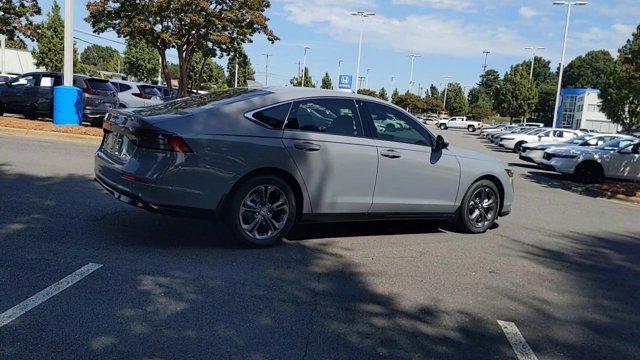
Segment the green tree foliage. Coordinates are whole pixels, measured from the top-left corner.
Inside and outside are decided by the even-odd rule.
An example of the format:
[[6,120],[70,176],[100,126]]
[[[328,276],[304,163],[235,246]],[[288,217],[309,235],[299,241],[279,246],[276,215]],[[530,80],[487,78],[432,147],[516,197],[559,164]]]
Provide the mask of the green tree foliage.
[[481,121],[485,120],[493,116],[493,102],[491,98],[485,89],[481,87],[475,87],[470,90],[468,96],[469,105],[471,114],[478,120]]
[[127,0],[92,0],[87,3],[88,16],[86,20],[93,26],[95,32],[100,33],[111,30],[115,31],[118,36],[133,40],[140,40],[154,46],[160,56],[165,80],[169,87],[171,83],[166,56],[167,49],[175,49],[179,60],[179,97],[185,97],[189,81],[188,73],[195,56],[199,52],[205,54],[207,58],[237,53],[242,44],[250,42],[255,34],[263,33],[269,41],[273,42],[279,39],[268,26],[269,18],[265,16],[265,11],[271,6],[268,0],[242,0],[238,1],[212,0],[135,1]]
[[508,116],[512,118],[521,117],[531,114],[537,102],[538,95],[536,86],[530,81],[528,72],[522,67],[514,66],[510,71],[505,74],[502,85],[499,89],[498,101],[500,112],[503,116]]
[[148,82],[157,77],[159,68],[157,53],[154,48],[143,41],[139,40],[128,40],[124,55],[123,73],[134,77],[140,81]]
[[399,92],[397,88],[394,88],[394,89],[391,96],[391,102],[394,104],[396,104],[397,99],[399,95]]
[[80,62],[83,64],[95,67],[99,70],[112,71],[117,71],[117,59],[121,58],[119,52],[112,47],[93,44],[83,50],[80,56]]
[[36,0],[2,0],[0,3],[0,32],[7,37],[7,46],[11,48],[26,49],[26,45],[22,37],[33,40],[36,32],[37,28],[33,21],[33,17],[41,14],[41,9]]
[[238,87],[247,87],[247,80],[255,80],[255,72],[251,64],[250,60],[241,46],[228,58],[227,67],[227,86],[230,88],[234,87],[235,83],[235,74],[236,62],[238,66]]
[[458,83],[449,83],[448,85],[446,102],[445,106],[448,113],[452,116],[459,116],[466,115],[468,108],[468,102],[461,85]]
[[602,110],[607,116],[612,121],[619,124],[626,129],[630,129],[640,127],[640,24],[636,29],[632,36],[623,47],[619,49],[618,56],[610,76],[603,84],[600,96],[602,100]]
[[378,98],[378,93],[373,90],[367,89],[358,89],[358,94]]
[[36,37],[37,43],[37,48],[32,51],[36,66],[45,68],[46,70],[59,72],[63,70],[64,62],[64,22],[61,13],[61,7],[54,1],[51,8],[44,21],[40,24],[38,33]]
[[442,102],[436,99],[430,98],[432,97],[425,98],[409,92],[404,93],[406,94],[398,95],[394,104],[416,114],[427,113],[440,113],[443,109]]
[[211,58],[207,58],[200,53],[197,53],[189,69],[189,90],[220,90],[226,88],[226,78],[223,67],[215,62]]
[[[303,71],[304,71],[304,87],[315,87],[311,76],[308,67],[305,67]],[[302,85],[302,76],[298,77],[298,76],[291,78],[289,83],[295,87],[301,87]]]
[[553,117],[553,113],[555,109],[555,104],[558,78],[555,75],[550,78],[544,83],[538,86],[538,100],[535,107],[534,112],[536,115],[537,120],[546,124],[551,124]]
[[433,99],[439,99],[440,97],[439,89],[433,84],[430,85],[429,93],[429,97]]
[[480,76],[480,80],[477,86],[483,88],[487,91],[487,94],[492,94],[499,87],[501,83],[500,74],[497,70],[493,69],[489,69],[484,73]]
[[332,89],[333,87],[331,78],[328,73],[329,72],[325,72],[325,74],[322,79],[321,84],[321,88],[324,89]]
[[615,64],[615,60],[607,50],[599,50],[597,51],[590,51],[583,56],[579,56],[569,63],[566,67],[564,72],[562,84],[563,88],[588,88],[601,89],[604,83],[608,80],[612,73]]
[[389,101],[389,97],[387,93],[387,91],[383,86],[379,91],[377,97],[383,100],[388,101]]
[[[537,87],[539,86],[555,76],[550,67],[551,61],[539,56],[535,57],[533,72],[533,80]],[[519,64],[514,65],[514,67],[521,67],[526,73],[529,77],[531,74],[531,60],[527,60]]]

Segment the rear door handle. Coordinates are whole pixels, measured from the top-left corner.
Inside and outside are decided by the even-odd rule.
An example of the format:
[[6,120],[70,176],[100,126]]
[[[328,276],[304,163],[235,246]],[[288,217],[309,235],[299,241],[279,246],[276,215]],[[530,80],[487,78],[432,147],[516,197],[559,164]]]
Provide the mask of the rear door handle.
[[321,148],[321,146],[317,144],[310,142],[301,142],[299,143],[295,143],[294,146],[297,149],[302,151],[313,152],[319,151]]
[[380,155],[391,159],[396,159],[401,157],[401,154],[394,150],[390,149],[389,150],[385,150],[381,151]]

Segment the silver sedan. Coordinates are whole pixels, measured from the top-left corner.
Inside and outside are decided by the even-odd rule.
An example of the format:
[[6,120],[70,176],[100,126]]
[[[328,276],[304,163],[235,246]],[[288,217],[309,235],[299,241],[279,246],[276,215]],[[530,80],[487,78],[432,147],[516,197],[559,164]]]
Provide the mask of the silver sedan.
[[279,243],[297,221],[350,221],[376,219],[439,219],[457,221],[464,232],[479,233],[487,231],[499,217],[510,213],[513,200],[513,172],[491,157],[450,146],[442,136],[435,136],[407,112],[387,102],[369,97],[337,91],[293,88],[270,88],[254,89],[236,88],[174,101],[144,109],[112,111],[105,121],[103,141],[95,156],[95,179],[110,193],[121,200],[157,213],[213,217],[214,213],[226,222],[230,232],[238,240],[251,246],[262,247]]

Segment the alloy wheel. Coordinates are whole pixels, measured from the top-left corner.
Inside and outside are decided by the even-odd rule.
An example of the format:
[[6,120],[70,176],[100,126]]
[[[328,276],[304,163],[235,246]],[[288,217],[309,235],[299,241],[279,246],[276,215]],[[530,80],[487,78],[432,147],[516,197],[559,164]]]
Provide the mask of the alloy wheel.
[[472,225],[478,228],[482,228],[486,226],[490,223],[495,220],[498,206],[498,196],[493,189],[487,186],[483,186],[475,190],[475,191],[470,198],[467,208],[467,215]]
[[257,240],[266,240],[278,234],[284,227],[287,221],[289,210],[289,205],[288,200],[283,190],[274,185],[260,185],[249,191],[242,202],[238,214],[241,226],[245,234]]

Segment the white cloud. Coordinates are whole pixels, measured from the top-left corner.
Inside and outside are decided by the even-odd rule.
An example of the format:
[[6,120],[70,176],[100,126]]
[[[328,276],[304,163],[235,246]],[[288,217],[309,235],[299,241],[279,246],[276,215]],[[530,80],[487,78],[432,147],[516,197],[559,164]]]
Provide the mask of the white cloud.
[[[513,28],[493,27],[489,24],[473,24],[457,18],[446,18],[435,14],[413,15],[402,18],[389,17],[380,13],[365,20],[365,39],[367,45],[398,52],[414,51],[424,54],[439,54],[459,56],[478,56],[485,48],[490,48],[493,54],[512,55],[521,55],[523,41]],[[289,15],[288,19],[295,23],[312,27],[340,41],[354,43],[358,41],[357,20],[351,14],[353,0],[347,0],[347,6],[344,2],[328,4],[325,0],[285,0],[284,9]]]
[[472,2],[467,0],[393,0],[394,5],[395,4],[431,7],[441,9],[449,9],[461,11],[470,9],[472,5]]
[[518,11],[518,12],[521,16],[525,18],[530,19],[537,16],[543,15],[544,13],[542,12],[527,6],[521,6]]
[[635,29],[635,27],[631,25],[617,23],[607,28],[597,27],[591,27],[584,31],[577,33],[571,37],[576,39],[582,44],[590,49],[607,49],[615,55],[620,47],[626,43],[627,39],[629,39]]

